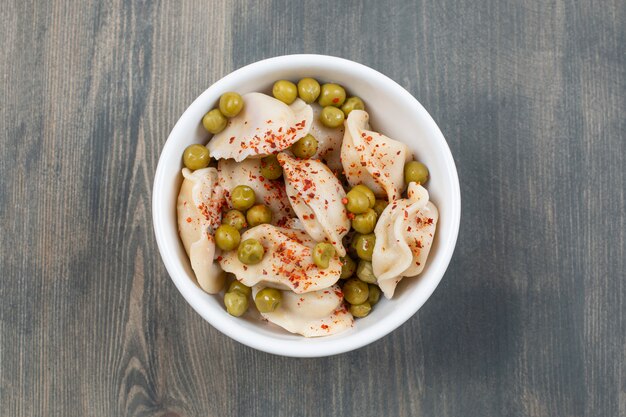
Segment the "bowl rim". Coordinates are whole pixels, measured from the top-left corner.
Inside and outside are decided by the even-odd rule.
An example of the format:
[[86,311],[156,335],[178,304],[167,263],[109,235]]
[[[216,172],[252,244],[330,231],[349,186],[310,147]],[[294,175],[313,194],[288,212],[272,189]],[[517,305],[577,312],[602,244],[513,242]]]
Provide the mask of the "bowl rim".
[[[159,252],[170,277],[183,297],[200,316],[223,334],[247,346],[272,354],[291,357],[319,357],[330,356],[354,350],[374,342],[385,336],[402,325],[415,314],[430,297],[442,279],[454,253],[460,225],[461,209],[461,199],[459,181],[456,166],[448,144],[435,121],[415,97],[395,81],[378,71],[365,65],[346,59],[327,55],[309,54],[296,54],[272,57],[251,63],[228,74],[212,84],[187,107],[175,124],[161,150],[153,183],[152,204],[153,226]],[[168,221],[165,205],[161,203],[162,187],[158,186],[166,180],[165,156],[173,151],[175,133],[191,122],[190,117],[193,109],[205,103],[215,90],[222,90],[224,85],[235,83],[237,79],[263,67],[274,67],[280,69],[301,67],[310,64],[319,65],[320,60],[334,67],[348,67],[363,77],[374,78],[386,88],[393,89],[392,93],[411,105],[432,134],[442,152],[451,189],[452,201],[447,202],[451,207],[450,228],[447,236],[442,237],[444,244],[438,248],[439,261],[428,284],[416,297],[410,305],[406,305],[391,315],[368,327],[345,337],[340,335],[307,339],[308,343],[274,339],[269,336],[259,334],[241,326],[234,326],[231,320],[226,320],[218,315],[213,316],[204,308],[203,291],[193,282],[189,280],[172,247],[172,242],[168,242],[160,225]]]

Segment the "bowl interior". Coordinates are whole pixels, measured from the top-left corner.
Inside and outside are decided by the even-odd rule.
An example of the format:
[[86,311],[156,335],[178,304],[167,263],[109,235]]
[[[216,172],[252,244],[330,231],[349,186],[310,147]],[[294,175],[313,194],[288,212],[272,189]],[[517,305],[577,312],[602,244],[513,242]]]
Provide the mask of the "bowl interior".
[[[163,149],[155,178],[153,197],[153,213],[156,238],[166,267],[177,287],[196,311],[220,331],[249,346],[272,353],[300,357],[324,356],[352,350],[380,338],[399,326],[415,313],[432,293],[442,277],[453,253],[459,226],[460,214],[460,197],[457,173],[451,154],[443,136],[433,120],[415,98],[389,78],[365,66],[339,58],[313,55],[292,55],[261,61],[231,73],[207,89],[185,112],[173,129]],[[181,153],[191,143],[206,143],[209,136],[200,123],[202,116],[216,105],[220,95],[227,91],[236,91],[242,94],[255,91],[269,91],[276,80],[285,79],[296,81],[304,77],[313,77],[322,82],[336,82],[346,87],[349,95],[356,95],[362,98],[371,117],[370,121],[372,129],[407,144],[416,158],[428,166],[431,177],[426,185],[431,199],[439,209],[440,217],[434,242],[426,267],[419,277],[402,279],[392,300],[381,299],[368,317],[357,320],[353,328],[337,335],[311,339],[289,334],[277,326],[259,321],[252,313],[240,318],[231,317],[224,310],[221,295],[210,295],[203,292],[197,285],[186,254],[177,233],[176,200],[181,182]]]

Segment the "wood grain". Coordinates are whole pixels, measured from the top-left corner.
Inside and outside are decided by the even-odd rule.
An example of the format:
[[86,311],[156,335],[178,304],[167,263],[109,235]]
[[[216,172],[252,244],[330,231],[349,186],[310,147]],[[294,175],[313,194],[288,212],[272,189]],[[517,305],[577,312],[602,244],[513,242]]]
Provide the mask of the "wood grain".
[[[565,2],[495,0],[426,2],[334,1],[131,1],[125,0],[0,1],[0,116],[2,121],[0,201],[0,408],[6,416],[317,416],[321,415],[398,416],[626,416],[626,165],[626,5],[620,0]],[[438,122],[452,149],[459,170],[463,197],[463,218],[456,254],[441,285],[421,311],[393,334],[359,351],[325,359],[295,360],[260,353],[228,339],[199,318],[174,288],[158,255],[151,224],[150,197],[153,175],[161,148],[179,115],[209,84],[242,65],[271,56],[301,52],[337,55],[362,62],[392,77],[414,94]]]

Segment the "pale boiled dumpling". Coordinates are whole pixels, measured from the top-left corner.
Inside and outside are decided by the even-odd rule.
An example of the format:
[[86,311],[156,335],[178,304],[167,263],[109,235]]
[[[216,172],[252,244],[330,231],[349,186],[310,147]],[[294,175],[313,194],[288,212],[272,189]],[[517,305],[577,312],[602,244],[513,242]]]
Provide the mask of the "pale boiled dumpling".
[[346,128],[341,151],[341,159],[347,180],[353,186],[360,184],[366,185],[379,197],[386,196],[389,201],[399,198],[405,186],[404,181],[404,166],[411,156],[408,147],[404,144],[389,138],[379,133],[370,131],[368,122],[369,116],[367,112],[360,110],[353,110],[344,123]]
[[221,132],[213,136],[207,146],[212,157],[216,159],[230,158],[240,161],[250,157],[260,157],[275,153],[285,149],[310,132],[313,115],[312,108],[299,98],[290,106],[270,96],[260,93],[249,93],[243,95],[244,106],[241,112],[235,117],[229,119],[227,127]]
[[235,187],[239,185],[246,185],[250,187],[255,191],[257,203],[261,203],[269,207],[273,213],[272,224],[283,226],[287,220],[295,216],[288,199],[282,179],[272,181],[264,178],[261,174],[261,159],[247,159],[241,162],[237,162],[231,159],[223,159],[218,162],[218,171],[220,184],[225,191],[226,201],[230,206],[230,194]]
[[375,228],[376,242],[374,248],[372,262],[373,271],[379,286],[387,298],[391,298],[399,281],[405,276],[412,277],[422,272],[431,248],[438,218],[438,211],[435,205],[429,201],[429,195],[425,188],[411,181],[407,191],[408,198],[394,201],[387,206],[381,215]]
[[213,259],[217,257],[215,243],[213,236],[214,230],[219,226],[221,219],[221,211],[224,204],[223,188],[219,185],[217,169],[213,168],[206,168],[193,171],[183,167],[182,174],[184,178],[177,201],[177,211],[179,234],[189,258],[198,283],[203,290],[212,294],[219,292],[223,286],[224,280],[224,274],[220,267]]
[[308,234],[316,241],[326,241],[333,245],[339,256],[345,256],[345,249],[342,243],[342,239],[350,229],[350,221],[347,216],[347,212],[342,200],[346,195],[341,183],[324,163],[311,159],[295,159],[284,153],[280,153],[277,158],[283,169],[287,194],[294,210]]
[[341,152],[342,142],[344,135],[344,127],[330,128],[323,125],[319,119],[322,107],[315,103],[311,105],[313,109],[313,119],[310,134],[315,137],[318,142],[318,148],[317,152],[311,159],[323,159],[330,169],[336,172],[340,172],[343,168],[341,162]]
[[[338,333],[352,327],[354,322],[353,316],[347,309],[343,303],[343,294],[337,284],[324,290],[317,291],[299,295],[289,291],[281,291],[282,295],[281,303],[275,311],[268,313],[260,313],[262,317],[292,333],[296,333],[308,337],[326,336]],[[253,298],[263,286],[257,286],[252,289]]]
[[319,290],[331,286],[337,282],[341,273],[341,264],[337,255],[330,259],[328,268],[320,269],[314,263],[312,257],[312,251],[316,243],[305,231],[282,228],[267,224],[263,224],[254,227],[243,233],[241,237],[242,242],[247,239],[257,239],[265,249],[265,255],[260,263],[253,265],[245,265],[238,259],[237,250],[222,253],[219,259],[220,264],[224,270],[234,274],[239,281],[248,286],[260,284],[280,289],[288,289],[298,294]]

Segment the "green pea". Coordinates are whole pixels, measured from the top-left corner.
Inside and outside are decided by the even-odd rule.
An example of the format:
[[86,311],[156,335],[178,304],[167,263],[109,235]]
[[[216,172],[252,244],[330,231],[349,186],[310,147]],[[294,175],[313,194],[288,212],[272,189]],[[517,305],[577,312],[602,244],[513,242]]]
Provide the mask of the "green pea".
[[363,234],[367,234],[373,232],[376,225],[377,220],[377,216],[376,212],[369,207],[365,213],[355,215],[351,222],[352,228],[359,233]]
[[291,150],[296,157],[304,159],[313,157],[317,151],[318,147],[318,142],[312,134],[308,134],[300,139],[291,146]]
[[209,166],[210,160],[209,150],[205,146],[197,144],[189,145],[184,151],[183,156],[183,162],[186,167],[191,170],[195,170],[205,168]]
[[364,110],[365,106],[362,100],[358,97],[349,97],[341,107],[341,109],[344,113],[347,118],[349,114],[352,110]]
[[377,214],[378,217],[380,217],[382,213],[388,205],[388,203],[386,200],[378,199],[377,199],[374,205],[373,209]]
[[377,279],[373,272],[372,264],[370,261],[360,260],[358,265],[357,272],[357,277],[363,281],[369,284],[373,284],[377,283]]
[[240,242],[240,234],[238,230],[234,227],[226,224],[221,224],[217,229],[215,233],[215,241],[217,246],[221,249],[225,251],[229,251],[234,249],[238,247]]
[[367,212],[369,208],[369,199],[366,194],[358,190],[352,189],[347,193],[345,203],[346,207],[348,211],[354,214],[359,214]]
[[231,197],[231,202],[233,207],[238,210],[243,211],[248,209],[253,206],[256,200],[256,196],[254,191],[251,187],[244,185],[238,185],[232,190]]
[[404,177],[407,184],[410,182],[415,182],[419,184],[424,184],[428,180],[429,176],[429,172],[427,168],[423,163],[416,161],[410,161],[405,164],[404,171]]
[[261,159],[261,166],[260,171],[262,176],[267,179],[271,180],[275,180],[281,177],[283,173],[282,168],[277,159],[276,155],[270,155]]
[[327,83],[322,85],[318,102],[322,107],[331,106],[340,107],[344,102],[346,98],[346,94],[345,89],[341,86],[337,84],[331,83]]
[[335,107],[331,106],[327,106],[322,109],[319,118],[320,122],[325,126],[332,128],[338,127],[342,125],[345,119],[344,113],[339,109]]
[[223,94],[220,98],[219,103],[219,109],[221,113],[225,116],[229,118],[237,116],[243,108],[244,102],[242,96],[235,92],[228,92]]
[[370,284],[369,287],[369,291],[368,302],[369,302],[371,306],[373,306],[378,303],[379,300],[381,295],[381,291],[379,287],[376,285]]
[[328,268],[330,260],[335,254],[335,249],[330,243],[321,242],[317,243],[313,250],[312,255],[313,260],[317,267],[321,269],[325,269]]
[[226,117],[221,113],[219,109],[212,109],[202,118],[202,123],[205,129],[212,134],[216,134],[222,131],[226,127],[227,123]]
[[352,278],[345,282],[343,288],[343,292],[345,300],[352,304],[361,304],[367,301],[369,295],[369,291],[368,284],[355,278]]
[[351,257],[347,256],[340,258],[342,265],[341,273],[340,278],[342,279],[346,279],[351,277],[354,273],[357,267],[356,263]]
[[361,184],[360,184],[353,187],[352,190],[355,190],[363,192],[368,198],[369,203],[369,207],[371,208],[375,205],[376,199],[375,195],[371,189],[365,185]]
[[236,291],[248,296],[251,294],[251,288],[236,280],[231,283],[229,287],[228,292],[232,292]]
[[317,99],[320,94],[320,85],[315,79],[311,78],[303,78],[298,82],[297,87],[300,98],[308,104],[312,103]]
[[364,260],[371,261],[375,244],[376,239],[374,233],[359,235],[356,239],[355,245],[357,254],[359,258]]
[[293,103],[297,97],[298,92],[297,88],[295,84],[289,81],[285,80],[281,80],[274,83],[273,87],[272,92],[275,98],[289,105]]
[[364,303],[356,305],[351,305],[350,308],[350,312],[354,317],[358,318],[362,318],[367,316],[370,312],[372,307],[371,307],[370,303],[366,301]]
[[239,317],[247,311],[248,307],[248,300],[247,296],[242,293],[238,291],[233,291],[231,292],[227,292],[224,297],[224,303],[227,311],[231,316]]
[[282,294],[277,290],[273,288],[264,288],[257,293],[255,297],[255,303],[258,310],[262,313],[269,313],[275,311],[278,307],[282,299]]
[[238,259],[243,263],[247,265],[252,265],[260,263],[263,258],[265,251],[263,247],[259,241],[255,239],[246,239],[239,245],[238,252]]
[[246,216],[247,222],[250,227],[254,227],[261,224],[271,223],[272,219],[272,212],[266,205],[259,204],[252,207],[247,211]]
[[238,210],[233,209],[227,212],[222,219],[222,223],[233,227],[239,231],[245,227],[247,227],[246,219],[243,213]]

